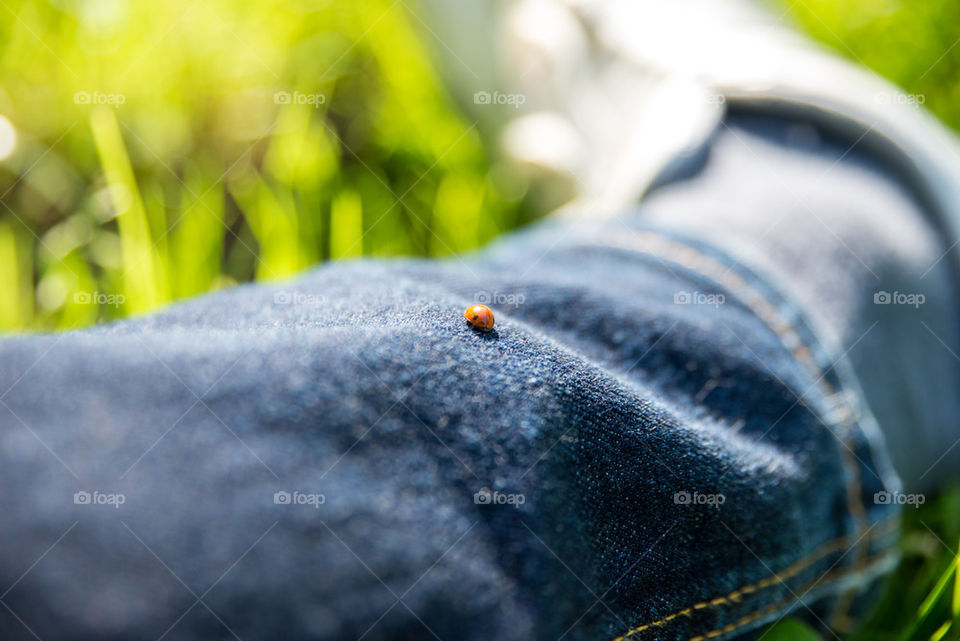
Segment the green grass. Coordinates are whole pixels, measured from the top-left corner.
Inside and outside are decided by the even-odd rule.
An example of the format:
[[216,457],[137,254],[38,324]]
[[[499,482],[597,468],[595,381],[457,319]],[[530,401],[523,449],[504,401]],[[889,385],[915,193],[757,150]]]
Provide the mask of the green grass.
[[897,84],[954,129],[960,129],[960,14],[960,3],[943,0],[930,0],[926,2],[909,2],[897,0],[779,0],[789,7],[798,24],[814,37],[831,47],[839,54],[872,69]]
[[[858,621],[852,631],[842,637],[847,641],[957,641],[960,637],[960,583],[958,573],[960,556],[960,487],[952,487],[940,496],[917,508],[906,507],[903,516],[903,534],[899,543],[902,559],[895,571],[883,581],[881,598],[877,604]],[[764,641],[799,641],[835,638],[829,633],[819,633],[798,619],[789,618],[772,627],[764,637]],[[801,608],[799,613],[808,621],[815,621]]]
[[[320,261],[366,255],[443,255],[467,250],[541,215],[528,204],[527,185],[496,166],[481,135],[445,91],[427,55],[418,25],[403,4],[385,0],[288,1],[169,0],[159,3],[4,0],[0,12],[0,331],[74,328],[154,309],[168,302],[244,281],[283,278]],[[960,126],[960,4],[948,0],[908,3],[897,0],[800,0],[784,5],[801,26],[828,45],[897,82],[955,128]],[[846,637],[852,641],[960,640],[960,593],[956,568],[960,529],[960,489],[954,489],[916,510],[907,509],[902,562],[888,582],[880,606]],[[817,634],[793,618],[778,624],[766,639],[816,639]],[[8,124],[16,134],[16,146],[8,156]]]
[[[222,0],[173,0],[157,3],[8,0],[0,5],[0,125],[11,122],[18,138],[14,153],[0,163],[0,330],[63,329],[148,311],[176,299],[244,281],[284,278],[320,261],[363,255],[441,255],[465,251],[531,219],[523,200],[526,187],[492,169],[481,134],[459,111],[441,85],[404,3],[385,0],[290,1],[239,3]],[[0,126],[0,153],[7,137]]]

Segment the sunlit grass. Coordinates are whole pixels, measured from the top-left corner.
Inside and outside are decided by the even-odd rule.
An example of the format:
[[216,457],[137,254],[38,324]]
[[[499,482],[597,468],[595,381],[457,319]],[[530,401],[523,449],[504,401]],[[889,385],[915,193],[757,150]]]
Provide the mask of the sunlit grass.
[[[954,641],[960,638],[960,487],[954,487],[919,508],[907,507],[904,512],[904,530],[900,543],[902,560],[892,575],[883,581],[881,599],[870,611],[860,616],[860,622],[851,633],[842,637],[848,641]],[[796,612],[812,625],[806,625],[794,618],[787,619],[768,630],[763,637],[764,641],[814,641],[834,638],[831,633],[817,633],[818,622],[801,606]]]
[[919,103],[931,110],[952,127],[960,129],[960,7],[960,3],[941,0],[921,2],[908,2],[901,0],[804,0],[791,3],[781,0],[799,22],[810,34],[835,49],[837,53],[868,67],[899,85]]
[[388,0],[237,3],[224,0],[178,0],[147,4],[121,0],[59,0],[47,3],[8,1],[0,8],[0,116],[13,127],[0,130],[0,152],[10,142],[10,156],[0,160],[0,330],[69,328],[150,310],[169,301],[247,280],[284,278],[323,260],[370,255],[443,255],[468,250],[517,225],[529,216],[514,185],[505,193],[490,176],[484,140],[441,87],[410,12],[417,7]]

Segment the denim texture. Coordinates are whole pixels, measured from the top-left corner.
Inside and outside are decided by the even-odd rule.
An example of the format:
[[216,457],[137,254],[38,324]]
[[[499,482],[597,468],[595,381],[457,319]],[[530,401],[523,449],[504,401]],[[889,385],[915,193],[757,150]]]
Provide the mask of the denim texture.
[[[931,491],[960,467],[957,418],[960,414],[960,369],[953,354],[960,354],[957,257],[954,239],[947,239],[922,204],[924,193],[873,156],[858,139],[830,136],[806,122],[781,119],[747,112],[730,118],[709,147],[709,162],[690,162],[698,172],[696,180],[678,181],[649,195],[642,208],[646,224],[704,238],[758,272],[802,307],[824,341],[838,354],[845,354],[886,434],[890,453],[909,491]],[[875,296],[914,295],[921,304],[877,304]]]
[[[750,269],[710,233],[633,215],[598,224],[543,223],[464,259],[357,261],[319,267],[288,283],[248,285],[184,302],[145,317],[60,335],[10,338],[0,342],[0,591],[1,638],[82,639],[682,639],[733,638],[792,611],[822,623],[894,563],[899,506],[875,502],[876,492],[900,489],[877,423],[864,399],[856,366],[822,336],[806,307],[779,286],[775,275]],[[465,324],[463,309],[487,300],[496,313],[495,331],[483,335]],[[75,492],[124,495],[122,505],[76,503]],[[297,505],[294,492],[323,499]]]

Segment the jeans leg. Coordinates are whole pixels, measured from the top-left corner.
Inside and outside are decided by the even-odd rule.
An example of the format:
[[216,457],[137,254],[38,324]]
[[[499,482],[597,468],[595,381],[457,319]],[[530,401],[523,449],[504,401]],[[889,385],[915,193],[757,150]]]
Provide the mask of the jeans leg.
[[[855,350],[875,332],[909,351],[923,333],[885,329],[862,314],[916,311],[905,306],[874,305],[871,276],[912,278],[938,241],[895,188],[843,157],[815,209],[842,242],[772,185],[752,155],[736,154],[737,137],[755,139],[755,152],[799,179],[836,161],[816,152],[782,150],[769,136],[732,122],[698,176],[653,194],[644,215],[579,225],[554,220],[507,238],[476,255],[439,261],[358,261],[319,267],[288,283],[244,286],[188,301],[146,317],[62,335],[13,338],[0,342],[0,501],[0,583],[4,588],[0,625],[3,638],[76,639],[176,638],[401,639],[695,639],[735,637],[795,610],[824,621],[838,596],[867,585],[894,562],[898,506],[874,497],[897,486],[884,444],[873,434],[870,409],[885,391],[893,397],[877,414],[890,440],[890,418],[912,410],[914,399]],[[462,319],[465,306],[485,301],[497,315],[493,332],[480,334]],[[935,265],[923,313],[954,300]],[[858,207],[865,197],[885,189],[891,195],[869,205],[896,210],[867,226]],[[933,386],[928,417],[946,414]],[[852,373],[834,363],[846,351],[852,356]],[[929,372],[949,371],[930,351]],[[844,183],[870,186],[844,199]]]

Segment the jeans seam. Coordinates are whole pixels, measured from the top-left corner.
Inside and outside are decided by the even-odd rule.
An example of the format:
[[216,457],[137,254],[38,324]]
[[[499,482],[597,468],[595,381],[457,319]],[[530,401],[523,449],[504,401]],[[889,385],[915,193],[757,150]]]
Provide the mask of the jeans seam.
[[[781,572],[775,573],[751,584],[744,585],[724,596],[702,601],[677,611],[659,620],[638,626],[613,639],[613,641],[624,641],[630,637],[653,627],[660,627],[681,616],[690,616],[694,611],[718,607],[739,601],[742,596],[759,592],[800,574],[818,561],[829,555],[843,550],[853,543],[859,542],[851,533],[825,542],[795,561]],[[898,521],[891,516],[886,517],[889,522],[881,527],[874,528],[861,538],[868,541],[888,533],[895,528]],[[696,637],[689,641],[697,641]],[[859,567],[853,571],[860,571]]]
[[[862,493],[858,461],[851,460],[852,452],[847,437],[848,430],[855,422],[855,414],[848,401],[826,378],[826,372],[815,362],[811,349],[802,339],[794,327],[764,295],[728,266],[690,245],[647,230],[631,230],[633,238],[609,237],[601,245],[623,248],[650,254],[662,259],[672,262],[712,280],[732,292],[766,326],[777,335],[783,346],[808,373],[828,400],[839,399],[847,410],[839,420],[829,422],[826,417],[821,417],[825,425],[830,422],[842,429],[843,438],[839,439],[844,446],[841,453],[851,471],[849,482],[845,483],[848,511],[859,532],[865,529],[867,521],[864,509],[859,497]],[[669,252],[656,252],[654,246],[664,249],[669,248]],[[634,239],[641,242],[633,243]]]
[[[811,348],[801,337],[794,326],[781,314],[776,305],[741,275],[735,272],[732,265],[725,265],[717,259],[684,242],[671,239],[654,231],[633,229],[631,238],[612,236],[605,238],[599,245],[642,252],[679,265],[713,281],[732,292],[754,315],[778,337],[782,345],[799,365],[805,369],[825,398],[834,406],[838,400],[844,410],[839,418],[829,420],[830,416],[820,416],[825,426],[832,423],[843,435],[837,437],[842,446],[840,453],[849,473],[849,479],[844,483],[848,513],[858,534],[865,532],[869,521],[862,500],[862,485],[859,461],[851,446],[852,431],[857,422],[857,413],[850,400],[827,379],[826,372],[815,360]],[[852,555],[852,565],[859,570],[866,562],[865,550],[856,545]],[[841,606],[845,611],[849,604]]]
[[[736,621],[711,631],[690,637],[687,641],[704,641],[708,639],[714,639],[734,632],[768,615],[774,614],[780,611],[789,611],[789,606],[802,601],[800,596],[793,594],[791,596],[764,608],[742,617]],[[798,591],[805,594],[826,578],[825,585],[859,574],[874,564],[879,565],[878,561],[889,559],[890,554],[887,550],[875,555],[860,567],[852,568],[842,568],[825,574],[801,587]]]

